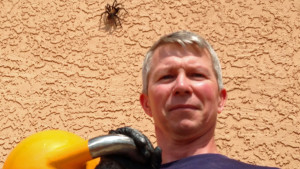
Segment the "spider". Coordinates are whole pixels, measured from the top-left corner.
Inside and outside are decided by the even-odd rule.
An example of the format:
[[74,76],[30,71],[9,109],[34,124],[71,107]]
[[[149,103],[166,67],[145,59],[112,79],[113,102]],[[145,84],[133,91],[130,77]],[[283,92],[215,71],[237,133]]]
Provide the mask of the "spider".
[[108,4],[107,4],[105,8],[105,12],[101,13],[101,17],[100,20],[102,20],[102,17],[105,13],[106,15],[106,19],[105,21],[107,24],[108,20],[111,24],[112,22],[116,25],[114,26],[117,26],[117,20],[119,24],[122,27],[120,19],[118,15],[119,11],[122,10],[126,11],[127,14],[127,12],[124,8],[120,7],[119,8],[120,3],[117,3],[117,0],[114,0],[113,4],[112,5]]

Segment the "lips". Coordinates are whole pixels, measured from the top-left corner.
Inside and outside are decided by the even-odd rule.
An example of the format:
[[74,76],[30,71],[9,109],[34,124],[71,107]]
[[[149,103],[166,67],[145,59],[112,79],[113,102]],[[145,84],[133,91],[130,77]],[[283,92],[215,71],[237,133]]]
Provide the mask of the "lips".
[[194,105],[186,104],[180,104],[171,106],[170,107],[168,110],[170,111],[179,110],[185,110],[194,109],[198,109],[198,107]]

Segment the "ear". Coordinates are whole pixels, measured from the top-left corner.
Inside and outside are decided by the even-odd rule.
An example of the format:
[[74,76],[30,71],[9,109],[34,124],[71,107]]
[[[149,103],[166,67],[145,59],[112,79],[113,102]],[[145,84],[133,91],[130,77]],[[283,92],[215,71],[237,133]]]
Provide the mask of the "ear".
[[226,89],[221,89],[221,91],[219,91],[219,95],[218,108],[218,113],[220,114],[223,110],[224,109],[227,98],[227,93]]
[[151,118],[152,116],[152,114],[151,109],[149,105],[149,102],[148,95],[144,94],[141,94],[140,97],[140,103],[144,110],[146,114],[150,116]]

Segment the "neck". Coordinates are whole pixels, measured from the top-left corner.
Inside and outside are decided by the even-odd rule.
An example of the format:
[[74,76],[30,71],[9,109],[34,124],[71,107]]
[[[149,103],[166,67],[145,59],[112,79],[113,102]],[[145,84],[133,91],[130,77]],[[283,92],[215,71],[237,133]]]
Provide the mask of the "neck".
[[158,144],[162,149],[162,164],[168,163],[174,161],[191,156],[195,155],[211,153],[218,153],[214,138],[214,128],[213,131],[206,132],[205,134],[195,138],[180,138],[167,135],[160,130],[156,128],[156,135]]

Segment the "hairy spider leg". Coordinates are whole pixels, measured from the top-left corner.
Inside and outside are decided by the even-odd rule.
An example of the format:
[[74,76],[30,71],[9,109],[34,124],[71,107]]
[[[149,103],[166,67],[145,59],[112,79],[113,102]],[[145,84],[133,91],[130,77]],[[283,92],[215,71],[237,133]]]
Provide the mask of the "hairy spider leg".
[[[118,20],[120,26],[122,27],[122,25],[120,19],[116,14],[115,16]],[[117,25],[116,19],[115,18],[114,20],[116,27]]]
[[104,14],[108,14],[109,16],[109,12],[107,11],[106,11],[102,13],[101,13],[100,17],[101,15],[100,21],[102,21],[102,17]]
[[114,0],[113,5],[112,6],[116,7],[118,5],[116,0]]

